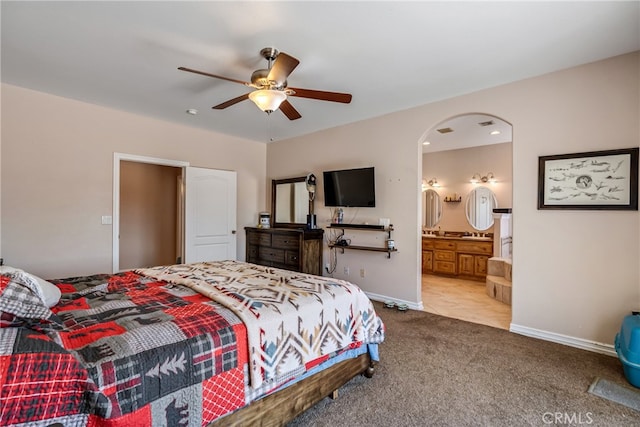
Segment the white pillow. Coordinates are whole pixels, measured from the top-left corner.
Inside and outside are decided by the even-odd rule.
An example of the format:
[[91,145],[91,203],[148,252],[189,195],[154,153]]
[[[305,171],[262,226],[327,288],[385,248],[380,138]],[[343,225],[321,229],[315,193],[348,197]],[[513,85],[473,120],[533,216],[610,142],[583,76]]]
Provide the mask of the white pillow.
[[56,305],[59,301],[61,297],[61,292],[59,288],[53,284],[39,277],[32,274],[28,274],[37,282],[41,288],[44,296],[44,301],[46,305],[50,308]]
[[[61,295],[60,289],[53,284],[39,277],[29,273],[25,273],[37,283],[41,289],[43,302],[50,308],[54,306],[59,302]],[[20,269],[13,267],[4,265],[0,267],[0,274],[9,274],[17,272],[25,272]]]
[[22,271],[22,270],[17,268],[5,265],[1,265],[0,268],[0,274],[4,275]]

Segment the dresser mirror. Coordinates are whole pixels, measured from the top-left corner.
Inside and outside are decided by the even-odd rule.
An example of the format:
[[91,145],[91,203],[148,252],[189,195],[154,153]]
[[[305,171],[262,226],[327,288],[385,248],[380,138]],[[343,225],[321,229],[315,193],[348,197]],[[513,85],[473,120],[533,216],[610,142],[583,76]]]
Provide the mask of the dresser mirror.
[[272,209],[273,227],[281,227],[298,228],[306,226],[307,216],[309,213],[309,194],[306,187],[306,176],[284,179],[272,180]]
[[442,215],[442,202],[439,195],[434,189],[428,189],[422,193],[425,200],[425,218],[424,227],[429,228],[429,229],[434,227],[440,222]]
[[481,231],[489,229],[494,224],[493,213],[493,209],[497,208],[498,206],[496,197],[492,190],[486,187],[478,187],[469,192],[466,202],[466,214],[469,224],[475,229]]

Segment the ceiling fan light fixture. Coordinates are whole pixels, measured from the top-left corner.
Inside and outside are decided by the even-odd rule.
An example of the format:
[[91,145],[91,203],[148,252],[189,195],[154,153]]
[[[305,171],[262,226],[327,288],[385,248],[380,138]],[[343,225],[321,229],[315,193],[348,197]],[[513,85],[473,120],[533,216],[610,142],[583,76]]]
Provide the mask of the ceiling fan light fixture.
[[270,89],[260,89],[252,92],[248,95],[251,101],[253,101],[260,109],[268,114],[278,109],[281,103],[285,101],[287,97],[286,93],[282,91]]

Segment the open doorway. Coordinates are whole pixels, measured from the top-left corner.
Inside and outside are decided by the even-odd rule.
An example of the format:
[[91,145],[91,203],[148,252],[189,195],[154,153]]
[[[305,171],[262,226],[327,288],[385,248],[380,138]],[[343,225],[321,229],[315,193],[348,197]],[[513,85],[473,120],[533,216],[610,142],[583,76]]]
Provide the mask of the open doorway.
[[[114,153],[113,192],[113,272],[145,266],[236,259],[236,220],[237,174],[233,171],[193,167],[187,162],[161,159],[118,153]],[[127,256],[120,257],[124,250]],[[156,248],[160,244],[163,250]]]
[[181,263],[182,253],[182,208],[180,191],[182,176],[182,168],[177,167],[130,161],[122,161],[120,167],[120,239],[119,264],[121,269],[128,269]]
[[[509,330],[512,315],[510,302],[511,288],[511,256],[493,243],[503,241],[504,223],[494,221],[494,209],[510,209],[512,205],[512,126],[505,121],[492,115],[474,113],[457,116],[445,120],[426,132],[423,139],[422,170],[423,181],[422,192],[422,298],[425,311]],[[504,255],[506,261],[497,260]]]

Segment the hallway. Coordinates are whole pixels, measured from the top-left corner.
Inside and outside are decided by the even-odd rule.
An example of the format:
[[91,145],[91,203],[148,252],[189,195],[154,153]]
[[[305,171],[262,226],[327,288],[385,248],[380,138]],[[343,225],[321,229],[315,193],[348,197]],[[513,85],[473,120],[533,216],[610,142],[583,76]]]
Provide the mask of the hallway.
[[424,307],[424,311],[440,315],[508,330],[511,320],[511,307],[488,296],[485,291],[485,283],[483,282],[444,277],[426,274],[422,274],[422,299]]

